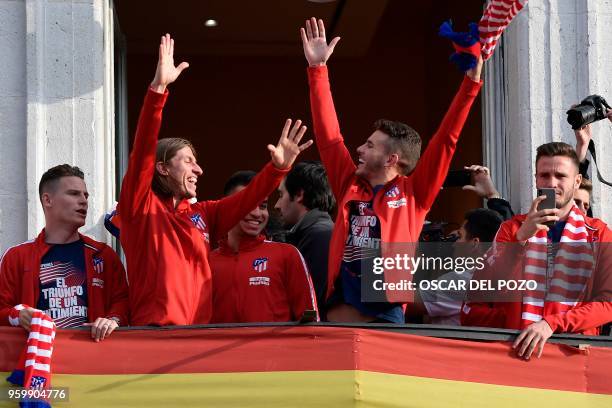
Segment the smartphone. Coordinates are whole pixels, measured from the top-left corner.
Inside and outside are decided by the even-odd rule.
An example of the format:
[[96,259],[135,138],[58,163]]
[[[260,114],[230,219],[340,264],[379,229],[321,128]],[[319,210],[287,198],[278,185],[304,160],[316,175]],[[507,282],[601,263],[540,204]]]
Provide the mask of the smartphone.
[[[556,196],[554,188],[544,188],[540,189],[537,189],[537,196],[546,196],[546,199],[539,203],[538,207],[538,211],[546,209],[552,209],[556,208]],[[552,220],[548,222],[544,223],[544,225],[551,226],[555,224]]]
[[444,188],[457,187],[461,187],[472,184],[472,172],[469,170],[452,170],[448,172],[448,174],[443,185]]

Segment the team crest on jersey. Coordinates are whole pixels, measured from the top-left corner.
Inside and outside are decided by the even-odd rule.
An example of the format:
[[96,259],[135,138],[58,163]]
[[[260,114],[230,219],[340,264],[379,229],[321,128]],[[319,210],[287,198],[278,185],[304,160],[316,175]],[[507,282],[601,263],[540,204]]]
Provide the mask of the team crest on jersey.
[[397,186],[393,186],[392,188],[388,190],[385,194],[386,197],[391,197],[389,198],[397,197],[400,193],[400,191],[398,187]]
[[199,230],[204,231],[206,230],[206,225],[202,218],[201,214],[199,213],[195,213],[190,216],[190,218],[193,223]]
[[267,266],[268,258],[263,257],[265,258],[258,258],[253,261],[253,267],[256,272],[260,272],[260,273],[266,270]]
[[104,262],[102,258],[94,257],[93,260],[93,267],[94,271],[98,274],[100,274],[103,272],[104,268]]
[[209,243],[209,236],[208,232],[206,232],[207,227],[200,213],[195,213],[190,216],[190,218],[194,225],[202,234],[207,243],[208,241]]

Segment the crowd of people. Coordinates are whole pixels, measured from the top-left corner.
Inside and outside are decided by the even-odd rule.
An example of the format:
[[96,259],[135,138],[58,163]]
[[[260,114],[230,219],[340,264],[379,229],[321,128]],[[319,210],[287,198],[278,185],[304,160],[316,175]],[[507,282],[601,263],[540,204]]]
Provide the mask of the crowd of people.
[[[536,159],[536,187],[555,189],[555,208],[538,209],[545,196],[536,197],[528,213],[517,215],[494,187],[487,167],[477,165],[467,166],[473,182],[463,188],[487,200],[487,208],[469,210],[457,234],[458,244],[514,243],[524,248],[521,259],[512,259],[514,276],[531,276],[539,285],[517,302],[494,302],[452,298],[420,289],[411,301],[392,299],[365,301],[361,283],[371,275],[374,259],[387,255],[389,244],[418,242],[425,220],[444,182],[463,127],[481,87],[482,58],[465,76],[438,128],[421,155],[421,137],[411,126],[382,118],[374,123],[374,131],[357,150],[357,164],[345,145],[333,101],[327,64],[340,38],[327,41],[324,23],[312,18],[300,30],[306,60],[314,136],[321,162],[294,162],[314,141],[301,142],[307,130],[300,120],[286,120],[277,144],[267,146],[271,160],[258,172],[241,170],[227,181],[223,199],[195,202],[196,188],[202,173],[193,144],[182,138],[157,139],[169,87],[189,65],[174,63],[174,41],[168,34],[161,38],[156,74],[145,97],[117,207],[110,224],[125,253],[126,269],[111,248],[77,232],[87,216],[88,194],[82,170],[67,163],[50,169],[40,179],[39,194],[45,217],[45,227],[36,239],[10,248],[0,263],[0,324],[20,326],[28,331],[34,310],[43,310],[61,329],[90,325],[92,339],[102,341],[119,326],[155,326],[258,322],[317,321],[371,323],[405,323],[407,316],[421,316],[428,323],[520,329],[515,345],[518,355],[527,358],[540,351],[552,333],[600,334],[600,328],[612,320],[612,268],[602,251],[594,249],[592,244],[612,241],[612,234],[605,223],[591,216],[591,183],[586,178],[586,149],[591,137],[590,125],[576,131],[577,147],[557,142],[539,146]],[[267,241],[266,229],[270,219],[268,197],[277,189],[279,198],[275,205],[286,233],[283,242]],[[496,268],[496,262],[510,262],[495,244],[489,251],[497,251],[483,271],[469,271],[460,278],[469,281]],[[592,261],[574,262],[569,249],[547,244],[581,243]],[[577,301],[554,300],[549,294],[581,284]],[[482,246],[474,245],[470,256],[484,256]]]

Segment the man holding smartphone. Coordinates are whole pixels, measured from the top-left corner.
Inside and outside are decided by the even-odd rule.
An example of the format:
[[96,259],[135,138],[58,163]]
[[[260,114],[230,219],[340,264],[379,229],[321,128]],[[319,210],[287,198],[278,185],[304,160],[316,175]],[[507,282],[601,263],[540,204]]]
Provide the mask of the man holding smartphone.
[[[579,161],[575,150],[566,143],[554,142],[538,146],[536,158],[536,186],[541,193],[549,189],[554,191],[554,205],[542,206],[548,196],[540,195],[534,200],[527,214],[518,215],[503,223],[495,239],[495,243],[516,243],[513,250],[510,244],[498,245],[488,272],[509,273],[514,277],[537,281],[537,289],[521,293],[522,301],[487,303],[477,302],[466,302],[462,312],[462,325],[497,327],[522,330],[513,345],[519,357],[529,359],[535,350],[540,358],[545,342],[554,333],[579,333],[593,335],[599,334],[599,327],[612,321],[612,259],[603,243],[612,242],[612,232],[602,220],[587,217],[574,203],[574,193],[580,186]],[[522,255],[523,259],[517,263],[516,258],[508,259],[510,253]]]

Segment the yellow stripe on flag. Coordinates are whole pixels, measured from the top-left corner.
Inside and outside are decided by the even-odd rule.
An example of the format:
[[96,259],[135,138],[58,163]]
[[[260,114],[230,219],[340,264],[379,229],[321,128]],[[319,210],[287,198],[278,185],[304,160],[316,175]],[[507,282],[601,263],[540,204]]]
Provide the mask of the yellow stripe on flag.
[[[54,403],[58,407],[155,407],[166,408],[183,406],[188,407],[320,407],[324,406],[343,407],[414,407],[418,408],[456,406],[475,408],[530,406],[541,408],[612,407],[612,395],[607,395],[506,386],[347,370],[340,371],[272,372],[240,373],[133,375],[91,375],[57,374],[53,376],[53,387],[69,387],[70,403]],[[0,390],[5,396],[8,388],[3,384]],[[0,402],[0,406],[14,407],[17,405]]]

